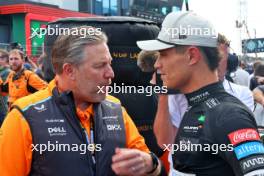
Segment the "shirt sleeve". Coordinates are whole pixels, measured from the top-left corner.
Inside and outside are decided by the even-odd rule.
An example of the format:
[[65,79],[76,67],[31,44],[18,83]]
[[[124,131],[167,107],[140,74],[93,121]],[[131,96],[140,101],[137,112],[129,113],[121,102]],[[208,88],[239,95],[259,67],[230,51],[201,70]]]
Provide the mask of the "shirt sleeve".
[[237,108],[229,111],[225,111],[225,113],[221,114],[219,118],[214,123],[211,130],[213,131],[214,137],[217,142],[219,149],[219,154],[223,159],[227,161],[232,168],[234,172],[237,176],[246,175],[248,176],[261,173],[264,174],[264,148],[259,135],[253,115],[245,110]]
[[39,90],[43,89],[47,87],[47,83],[38,76],[37,74],[33,73],[29,76],[29,86],[30,86],[35,89],[38,90]]
[[186,110],[188,105],[186,97],[182,94],[177,94],[175,95],[169,95],[168,98],[169,116],[170,114],[171,121],[174,127],[179,128],[180,124],[180,123]]
[[253,113],[254,109],[254,100],[252,92],[246,87],[243,87],[242,91],[241,89],[241,94],[242,94],[240,98],[240,99]]
[[146,144],[144,139],[139,133],[134,123],[124,108],[122,108],[123,115],[125,128],[126,128],[126,144],[127,148],[136,149],[143,151],[148,153],[149,151],[149,150]]
[[24,176],[29,175],[31,166],[32,156],[31,143],[32,145],[32,137],[28,123],[26,121],[17,109],[13,109],[7,116],[0,130],[0,176]]
[[237,98],[243,103],[253,112],[254,108],[254,100],[253,95],[249,88],[248,87],[236,84],[233,83],[226,80],[224,80],[223,85],[226,92],[236,97]]

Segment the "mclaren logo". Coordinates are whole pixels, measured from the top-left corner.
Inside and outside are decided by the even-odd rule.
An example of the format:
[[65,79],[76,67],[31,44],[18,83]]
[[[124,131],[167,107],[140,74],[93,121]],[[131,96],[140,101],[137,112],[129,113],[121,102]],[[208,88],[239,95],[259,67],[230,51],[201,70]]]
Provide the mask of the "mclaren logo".
[[41,106],[34,106],[34,109],[38,111],[39,112],[45,111],[46,109],[45,105],[43,104],[39,105]]
[[109,102],[105,102],[105,103],[109,108],[114,109],[115,108],[113,104]]

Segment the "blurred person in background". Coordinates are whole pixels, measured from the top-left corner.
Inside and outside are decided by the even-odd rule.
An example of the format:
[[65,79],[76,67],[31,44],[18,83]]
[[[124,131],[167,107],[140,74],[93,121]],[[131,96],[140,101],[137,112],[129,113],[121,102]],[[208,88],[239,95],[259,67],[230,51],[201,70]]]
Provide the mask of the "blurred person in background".
[[254,62],[252,66],[253,71],[250,75],[250,82],[251,80],[254,76],[255,72],[257,66],[261,64],[263,62],[261,60],[258,60],[254,61]]
[[258,85],[253,91],[253,93],[254,99],[256,103],[254,113],[256,120],[257,125],[261,127],[264,127],[264,85]]
[[43,53],[42,56],[41,54],[37,61],[37,69],[36,67],[35,72],[40,78],[44,79],[43,70],[43,60],[44,60],[46,56],[47,55]]
[[233,79],[235,84],[238,84],[244,86],[249,87],[250,81],[250,76],[248,72],[244,70],[246,66],[244,61],[243,60],[239,60],[239,66],[238,66],[236,71],[234,73]]
[[40,78],[33,72],[25,69],[24,67],[25,57],[24,53],[20,50],[16,49],[9,51],[9,62],[10,68],[12,71],[8,76],[6,81],[1,83],[1,91],[3,95],[9,94],[8,101],[8,103],[9,109],[13,103],[18,99],[22,97],[26,96],[39,90],[47,87],[47,83]]
[[[3,81],[7,81],[6,80],[10,72],[10,70],[8,62],[9,55],[7,51],[2,49],[0,49],[0,77]],[[3,121],[5,116],[6,116],[8,109],[8,103],[7,105],[8,96],[4,96],[0,95],[0,128]]]
[[250,83],[250,90],[254,90],[257,86],[264,84],[264,63],[260,63],[259,65],[258,63],[254,72],[254,76],[251,78]]

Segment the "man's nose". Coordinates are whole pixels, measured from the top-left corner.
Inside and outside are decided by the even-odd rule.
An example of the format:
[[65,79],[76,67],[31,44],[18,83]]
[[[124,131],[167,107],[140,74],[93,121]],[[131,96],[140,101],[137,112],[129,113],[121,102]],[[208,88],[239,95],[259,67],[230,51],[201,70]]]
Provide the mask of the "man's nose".
[[109,79],[113,79],[114,77],[114,72],[111,66],[112,65],[109,65],[106,71],[104,77],[105,75],[105,78]]
[[157,59],[156,60],[154,66],[154,67],[156,70],[160,68],[161,66],[159,58]]

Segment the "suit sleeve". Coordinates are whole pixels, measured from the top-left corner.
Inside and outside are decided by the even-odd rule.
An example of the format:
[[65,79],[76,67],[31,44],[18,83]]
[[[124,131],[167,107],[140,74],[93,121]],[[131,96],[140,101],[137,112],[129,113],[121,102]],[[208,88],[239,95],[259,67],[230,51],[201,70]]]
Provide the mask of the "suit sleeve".
[[47,87],[47,83],[38,76],[37,74],[33,73],[29,76],[29,78],[28,83],[30,92],[32,92],[32,93],[45,88]]
[[253,115],[245,110],[237,108],[229,111],[225,111],[226,113],[221,114],[219,119],[214,122],[214,136],[220,149],[219,153],[222,158],[227,161],[232,168],[234,172],[237,176],[243,175],[250,176],[264,174],[264,149],[263,144],[261,141]]
[[146,144],[144,139],[139,133],[134,123],[124,108],[122,108],[123,115],[125,127],[126,129],[126,144],[127,148],[131,148],[140,150],[145,152],[149,152],[149,150]]

